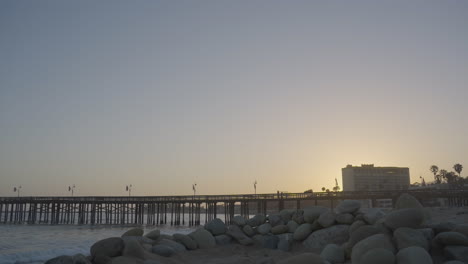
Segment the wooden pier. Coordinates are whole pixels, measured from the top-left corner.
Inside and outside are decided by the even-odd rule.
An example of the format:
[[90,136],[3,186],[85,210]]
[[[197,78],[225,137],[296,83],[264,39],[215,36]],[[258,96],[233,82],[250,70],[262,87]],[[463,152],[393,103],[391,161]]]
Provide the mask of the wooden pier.
[[468,206],[468,189],[452,189],[448,190],[412,190],[356,192],[287,193],[264,194],[226,195],[166,196],[102,197],[0,197],[0,224],[65,224],[94,225],[98,224],[117,225],[183,225],[194,226],[199,225],[218,217],[223,218],[229,224],[236,213],[246,217],[255,214],[261,214],[265,215],[285,209],[299,209],[306,205],[316,205],[325,203],[332,208],[340,201],[347,199],[358,200],[368,200],[372,207],[378,199],[391,199],[392,205],[402,193],[409,193],[418,199],[422,204],[430,206],[437,199],[443,199],[448,206]]

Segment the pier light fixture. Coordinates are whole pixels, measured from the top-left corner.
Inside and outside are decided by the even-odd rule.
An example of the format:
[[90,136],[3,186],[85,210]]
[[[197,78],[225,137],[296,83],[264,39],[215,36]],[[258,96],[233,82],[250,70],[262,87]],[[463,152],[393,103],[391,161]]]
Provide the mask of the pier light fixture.
[[194,193],[194,197],[196,194],[196,189],[197,183],[193,183],[195,184],[192,184],[192,188]]
[[19,198],[20,196],[20,189],[22,188],[21,184],[20,186],[16,187],[13,188],[13,190],[15,193],[16,191]]
[[257,181],[256,179],[253,185],[254,187],[254,192],[256,196],[256,191]]
[[132,184],[126,186],[126,191],[128,191],[130,197],[131,195],[131,191],[133,186],[132,185]]
[[74,183],[72,186],[68,186],[68,191],[71,192],[71,193],[72,198],[74,194],[74,190],[76,187]]

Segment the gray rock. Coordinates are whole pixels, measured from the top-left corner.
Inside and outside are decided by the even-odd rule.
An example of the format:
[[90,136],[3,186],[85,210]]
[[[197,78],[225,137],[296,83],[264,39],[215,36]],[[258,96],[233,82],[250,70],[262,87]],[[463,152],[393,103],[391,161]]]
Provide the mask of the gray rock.
[[51,259],[45,262],[45,264],[74,264],[73,261],[73,257],[69,256],[68,256],[62,255],[64,256],[59,256]]
[[109,238],[101,240],[92,245],[90,252],[93,259],[98,255],[102,256],[113,257],[119,256],[121,255],[124,248],[124,243],[122,239],[117,237],[111,237],[113,238]]
[[385,216],[385,212],[380,209],[376,208],[369,208],[362,216],[364,221],[369,224],[372,225],[376,223],[377,221]]
[[464,246],[448,246],[444,248],[444,255],[445,255],[447,259],[461,261],[465,263],[468,263],[468,247]]
[[342,244],[346,242],[349,238],[349,225],[336,225],[330,227],[318,230],[309,235],[303,242],[303,244],[307,249],[316,250],[321,250],[328,244]]
[[145,250],[142,246],[137,239],[124,239],[124,248],[122,254],[122,256],[128,257],[132,258],[145,259]]
[[360,263],[361,258],[364,254],[373,249],[377,248],[381,248],[386,249],[392,252],[393,253],[395,252],[395,248],[393,244],[390,239],[386,236],[382,234],[377,234],[368,237],[358,242],[352,249],[351,256],[351,260],[353,264]]
[[320,255],[313,253],[300,253],[302,254],[295,255],[279,261],[278,260],[277,264],[323,264],[323,260]]
[[328,208],[320,206],[316,206],[312,207],[309,207],[304,209],[303,212],[304,221],[311,224],[316,220],[317,220],[322,213],[329,210]]
[[245,235],[245,234],[238,226],[234,225],[229,225],[226,234],[230,236],[235,240],[242,245],[250,245],[254,244],[254,241],[252,239]]
[[198,246],[196,242],[190,236],[183,234],[174,234],[173,236],[175,241],[178,242],[186,247],[187,249],[192,250],[196,249]]
[[286,233],[287,234],[282,234],[277,236],[279,239],[278,244],[277,246],[279,250],[285,251],[289,251],[294,240],[292,234]]
[[262,245],[263,248],[276,249],[279,241],[279,239],[278,237],[274,235],[268,234],[263,236]]
[[207,248],[211,248],[215,246],[216,244],[216,242],[213,236],[209,231],[203,229],[199,229],[189,234],[190,237],[197,243],[198,247],[202,249]]
[[163,245],[168,246],[174,249],[176,253],[177,252],[182,252],[186,251],[186,247],[184,245],[173,240],[167,239],[162,239],[158,241],[158,245]]
[[146,234],[145,237],[146,237],[153,240],[157,240],[160,236],[161,234],[159,229],[154,229],[156,230],[153,230]]
[[408,247],[417,246],[421,247],[427,251],[429,250],[429,241],[424,237],[423,233],[416,229],[402,227],[395,230],[393,234],[394,236],[394,240],[399,251],[400,250]]
[[[292,215],[297,211],[293,209],[284,209],[280,211],[279,215],[281,218],[281,224],[285,224],[286,223],[292,219]],[[272,226],[274,226],[276,225],[272,223],[271,222],[271,219],[270,222],[272,224]]]
[[205,225],[205,229],[212,233],[214,235],[220,235],[225,233],[227,229],[226,226],[222,220],[218,218],[216,218],[212,220]]
[[350,225],[352,224],[354,220],[354,216],[351,214],[347,213],[345,214],[340,214],[336,215],[335,219],[338,224],[345,224]]
[[413,208],[409,208],[407,209],[403,209],[391,212],[386,216],[384,221],[385,225],[394,230],[401,227],[417,228],[420,227],[424,220],[423,210],[419,209]]
[[289,232],[288,231],[288,226],[284,225],[278,225],[276,226],[271,229],[271,233],[277,235],[285,233]]
[[333,211],[329,210],[322,213],[317,220],[318,223],[324,228],[332,226],[335,222],[335,214]]
[[393,264],[396,262],[396,258],[394,253],[387,249],[381,248],[374,248],[363,254],[360,260],[359,264]]
[[81,254],[77,254],[73,256],[73,264],[91,264],[91,262],[88,258]]
[[112,258],[111,264],[142,264],[145,262],[142,260],[137,258],[126,256],[118,256],[120,257]]
[[345,254],[344,249],[340,246],[336,244],[327,244],[320,254],[320,255],[324,261],[325,260],[333,264],[338,263],[344,263],[345,261]]
[[441,244],[445,246],[468,246],[468,237],[467,237],[460,233],[451,231],[452,232],[443,232],[436,235],[433,240],[433,244],[438,245],[436,244]]
[[355,220],[351,225],[349,231],[351,233],[352,233],[360,227],[366,225],[366,223],[364,221],[360,220]]
[[429,228],[420,228],[422,229],[417,229],[425,238],[426,240],[430,242],[434,237],[434,233],[433,229]]
[[431,257],[427,251],[420,247],[409,247],[401,250],[396,254],[397,263],[402,264],[432,264],[433,262]]
[[456,260],[450,260],[452,261],[447,261],[442,264],[465,264],[468,262],[464,262]]
[[271,230],[272,226],[270,225],[272,224],[266,223],[264,224],[263,224],[257,227],[257,232],[262,235],[264,235],[268,234]]
[[299,224],[292,220],[287,223],[288,231],[290,233],[294,233],[299,226]]
[[250,237],[254,236],[256,233],[256,231],[249,225],[244,225],[242,229],[245,234]]
[[376,227],[368,225],[364,225],[359,228],[352,233],[350,234],[350,238],[347,244],[347,249],[350,253],[353,247],[359,242],[369,237],[380,233],[380,230]]
[[412,208],[423,208],[423,207],[419,201],[413,196],[406,193],[401,195],[400,196],[395,203],[394,207],[396,210]]
[[434,230],[435,234],[439,234],[439,233],[452,231],[456,228],[456,224],[451,222],[440,222],[442,223],[438,223],[433,225],[428,226]]
[[152,247],[151,251],[155,254],[166,257],[169,257],[176,253],[176,252],[172,247],[165,245],[156,245]]
[[92,259],[92,263],[95,264],[110,264],[112,262],[112,258],[108,256],[100,255],[98,255]]
[[313,229],[312,226],[312,224],[306,223],[301,225],[296,229],[296,230],[293,235],[293,238],[296,240],[301,241],[307,238],[311,233]]
[[279,214],[271,214],[273,215],[269,215],[268,218],[269,224],[273,227],[275,226],[284,224],[282,216]]
[[456,225],[453,229],[452,231],[461,233],[466,236],[468,237],[468,224],[463,224],[459,225]]
[[304,223],[305,222],[304,217],[304,211],[299,209],[297,210],[292,214],[291,219],[292,220],[298,224],[299,224],[299,225]]
[[263,215],[255,215],[254,217],[248,220],[247,219],[247,224],[253,227],[256,227],[264,223],[265,223],[266,219],[267,218]]
[[139,228],[135,228],[131,229],[125,232],[122,236],[122,237],[129,236],[143,236],[144,232],[143,229]]
[[163,264],[163,263],[157,260],[152,259],[148,259],[146,260],[141,264]]
[[215,236],[215,240],[217,245],[227,245],[231,244],[232,238],[229,236],[224,234],[222,235]]
[[345,200],[338,204],[339,205],[335,208],[335,212],[338,214],[351,213],[355,212],[359,210],[361,206],[361,204],[359,201],[353,200]]
[[233,224],[240,226],[242,226],[246,225],[246,221],[244,217],[239,215],[235,216],[234,216],[232,220]]

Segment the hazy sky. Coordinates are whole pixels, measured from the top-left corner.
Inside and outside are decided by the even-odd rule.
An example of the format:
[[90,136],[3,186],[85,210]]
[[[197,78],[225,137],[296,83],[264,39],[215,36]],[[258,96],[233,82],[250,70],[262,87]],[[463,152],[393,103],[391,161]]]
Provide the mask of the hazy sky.
[[253,193],[253,181],[258,180],[257,193],[282,191],[299,192],[309,189],[333,188],[335,177],[341,183],[341,168],[349,164],[373,163],[379,166],[409,166],[412,181],[418,181],[421,174],[428,181],[432,178],[429,168],[432,164],[450,170],[455,163],[465,164],[464,176],[468,176],[468,1],[123,1],[13,1],[0,1],[0,196],[14,195],[13,186],[23,185],[22,195],[68,195],[67,186],[77,184],[76,195],[126,195],[125,185],[133,184],[133,195],[183,195],[192,193],[191,183],[198,182],[198,194]]

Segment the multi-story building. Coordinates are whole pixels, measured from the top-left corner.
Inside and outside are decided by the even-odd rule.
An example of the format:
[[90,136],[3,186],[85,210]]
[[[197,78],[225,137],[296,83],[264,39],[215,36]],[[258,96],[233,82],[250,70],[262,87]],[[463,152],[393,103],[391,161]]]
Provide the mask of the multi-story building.
[[342,169],[343,191],[368,191],[391,190],[403,190],[409,188],[410,182],[409,168],[403,167],[374,167],[374,164],[362,164],[362,166],[356,166],[348,165]]

